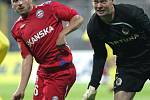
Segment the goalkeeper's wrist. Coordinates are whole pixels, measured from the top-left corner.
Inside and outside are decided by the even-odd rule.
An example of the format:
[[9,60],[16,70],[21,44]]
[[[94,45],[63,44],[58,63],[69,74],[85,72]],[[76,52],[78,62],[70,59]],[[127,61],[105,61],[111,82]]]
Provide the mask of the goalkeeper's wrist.
[[89,87],[86,91],[83,96],[83,100],[95,100],[95,98],[97,91],[95,88],[96,87],[90,86]]
[[100,83],[96,83],[90,82],[88,85],[88,90],[90,86],[94,87],[96,91],[98,87],[99,87]]
[[90,86],[89,85],[88,90],[95,92],[97,92],[96,88],[92,86]]

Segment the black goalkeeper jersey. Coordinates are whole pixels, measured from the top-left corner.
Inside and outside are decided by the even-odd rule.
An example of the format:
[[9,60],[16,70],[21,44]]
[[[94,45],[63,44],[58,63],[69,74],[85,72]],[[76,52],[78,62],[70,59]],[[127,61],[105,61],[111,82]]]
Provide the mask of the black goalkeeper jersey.
[[121,4],[117,5],[114,5],[115,9],[115,16],[113,20],[108,24],[104,23],[96,13],[94,13],[89,22],[87,28],[87,32],[90,39],[90,41],[94,50],[93,67],[93,71],[92,73],[90,85],[97,87],[101,78],[103,70],[104,66],[107,56],[107,51],[105,47],[105,43],[106,43],[113,49],[113,53],[118,56],[117,57],[117,65],[126,66],[133,63],[133,64],[137,62],[143,62],[145,61],[150,62],[150,21],[148,17],[144,12],[143,9],[137,7],[132,5],[126,4]]

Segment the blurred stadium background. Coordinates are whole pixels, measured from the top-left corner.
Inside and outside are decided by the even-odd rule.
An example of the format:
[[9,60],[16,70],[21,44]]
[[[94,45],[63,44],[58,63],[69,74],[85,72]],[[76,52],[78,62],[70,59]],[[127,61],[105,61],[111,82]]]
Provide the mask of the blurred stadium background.
[[[78,10],[78,11],[85,19],[85,20],[82,26],[76,31],[70,35],[69,35],[68,39],[67,39],[69,43],[72,50],[73,50],[74,62],[76,66],[77,72],[77,80],[75,84],[71,90],[69,96],[68,94],[67,100],[81,100],[83,94],[86,89],[88,83],[90,78],[92,61],[92,51],[88,39],[86,35],[86,26],[92,12],[92,7],[90,1],[91,0],[56,0]],[[10,42],[10,48],[8,53],[4,61],[0,66],[0,100],[9,100],[11,99],[11,95],[15,90],[17,87],[19,80],[20,71],[21,63],[21,57],[19,51],[18,53],[18,49],[17,44],[13,38],[12,38],[10,30],[14,22],[18,17],[18,15],[12,10],[10,0],[0,0],[0,30],[9,38]],[[102,82],[105,83],[100,86],[100,87],[98,91],[98,96],[97,94],[96,100],[113,100],[113,92],[111,92],[109,87],[110,84],[113,85],[111,77],[105,77]],[[133,4],[143,8],[148,15],[150,16],[150,0],[115,0],[115,3],[124,3]],[[28,87],[27,87],[25,99],[23,100],[31,100],[32,98],[35,77],[36,71],[38,64],[34,63],[33,69]],[[142,92],[137,94],[134,100],[149,100],[150,84],[149,82],[147,82],[144,87]],[[34,4],[39,4],[47,0],[33,0]],[[111,50],[109,49],[108,51],[111,56]],[[110,78],[111,82],[106,83]],[[111,74],[115,73],[113,72],[115,71],[110,71]]]

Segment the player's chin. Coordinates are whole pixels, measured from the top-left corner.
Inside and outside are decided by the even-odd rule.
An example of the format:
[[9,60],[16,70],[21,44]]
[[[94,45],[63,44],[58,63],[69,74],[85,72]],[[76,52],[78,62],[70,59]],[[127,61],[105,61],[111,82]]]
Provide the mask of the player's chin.
[[16,12],[20,15],[24,15],[25,13],[25,11],[19,10]]
[[96,12],[98,16],[102,17],[106,15],[106,13],[104,12]]

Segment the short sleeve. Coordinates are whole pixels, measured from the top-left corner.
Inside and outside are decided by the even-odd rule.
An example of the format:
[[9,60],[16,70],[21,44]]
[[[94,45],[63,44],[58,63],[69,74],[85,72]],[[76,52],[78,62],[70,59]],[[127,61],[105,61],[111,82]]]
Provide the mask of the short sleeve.
[[53,2],[49,5],[51,5],[51,8],[54,13],[57,17],[58,18],[65,21],[69,21],[73,16],[78,15],[77,11],[76,10],[65,5],[58,2]]
[[29,53],[30,55],[30,52],[27,45],[26,46],[25,42],[21,39],[22,38],[16,35],[12,32],[12,35],[17,42],[20,50],[21,51],[21,55],[24,59]]
[[138,26],[146,32],[144,33],[147,33],[150,37],[150,20],[147,15],[148,14],[145,14],[144,10],[139,8],[137,12],[136,10],[135,17],[135,23],[136,21],[137,25],[140,25]]

